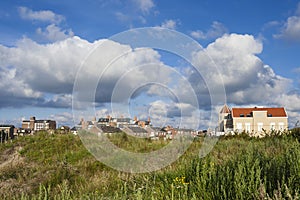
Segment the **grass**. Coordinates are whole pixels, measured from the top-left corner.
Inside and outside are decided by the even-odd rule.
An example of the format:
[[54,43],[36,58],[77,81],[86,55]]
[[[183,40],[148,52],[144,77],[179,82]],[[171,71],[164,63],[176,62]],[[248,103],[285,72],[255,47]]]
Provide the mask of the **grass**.
[[[203,138],[194,141],[187,152],[174,163],[159,171],[142,174],[132,174],[119,172],[108,167],[98,161],[86,150],[78,136],[70,135],[51,135],[41,132],[33,136],[20,137],[12,142],[0,145],[0,163],[8,163],[0,166],[0,199],[300,199],[300,155],[299,130],[293,130],[290,135],[274,136],[259,139],[243,136],[221,138],[209,155],[200,159],[198,155],[202,144]],[[140,152],[149,152],[167,145],[169,141],[150,141],[146,139],[139,139],[128,136],[121,133],[108,137],[114,144],[129,151]],[[9,154],[14,156],[11,160]]]

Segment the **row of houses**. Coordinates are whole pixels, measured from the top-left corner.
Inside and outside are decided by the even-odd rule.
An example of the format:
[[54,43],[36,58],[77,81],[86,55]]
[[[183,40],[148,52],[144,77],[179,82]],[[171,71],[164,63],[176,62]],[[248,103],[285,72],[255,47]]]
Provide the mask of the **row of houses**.
[[172,126],[160,127],[154,127],[152,126],[150,118],[146,120],[139,120],[136,116],[132,119],[128,118],[114,118],[110,116],[106,117],[101,117],[97,122],[95,118],[90,121],[84,121],[84,119],[81,119],[80,123],[75,126],[77,131],[81,129],[91,130],[96,133],[100,134],[104,133],[105,134],[110,134],[118,132],[124,132],[130,135],[137,137],[148,138],[156,140],[159,139],[173,139],[176,135],[180,134],[184,134],[197,135],[198,131],[190,129],[174,128]]
[[[94,119],[90,121],[84,121],[83,119],[71,129],[66,126],[61,126],[59,131],[66,133],[71,132],[77,135],[77,131],[81,129],[90,129],[95,127],[103,133],[113,133],[122,131],[137,137],[148,137],[154,139],[162,138],[171,139],[178,134],[185,134],[187,133],[196,136],[207,134],[225,135],[227,134],[244,132],[252,136],[262,136],[269,132],[276,131],[280,132],[288,130],[288,116],[286,110],[282,107],[273,107],[261,108],[257,107],[249,108],[230,108],[225,104],[221,109],[219,113],[219,121],[216,131],[208,132],[189,129],[173,128],[172,126],[160,127],[153,127],[150,118],[146,120],[139,120],[136,116],[133,119],[124,117],[116,118],[110,116],[99,118],[98,120]],[[21,128],[15,128],[14,125],[0,125],[0,143],[12,139],[17,135],[29,134],[41,130],[52,131],[56,130],[56,121],[47,119],[48,120],[38,120],[34,116],[27,120],[23,120],[22,123]]]

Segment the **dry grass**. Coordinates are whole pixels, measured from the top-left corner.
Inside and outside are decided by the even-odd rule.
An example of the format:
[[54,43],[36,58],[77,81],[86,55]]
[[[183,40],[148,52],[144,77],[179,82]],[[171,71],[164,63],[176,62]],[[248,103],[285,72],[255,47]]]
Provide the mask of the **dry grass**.
[[[131,174],[119,172],[108,167],[96,160],[83,146],[79,137],[71,135],[51,135],[42,132],[34,136],[28,136],[16,139],[14,142],[0,145],[0,199],[295,199],[299,199],[300,177],[300,146],[296,136],[278,136],[259,139],[244,137],[221,138],[211,153],[201,160],[198,155],[202,142],[202,137],[194,142],[183,156],[174,163],[162,170],[146,174]],[[149,141],[144,139],[128,138],[121,134],[110,137],[113,142],[123,148],[138,152],[145,152],[160,148],[168,143],[160,141]]]

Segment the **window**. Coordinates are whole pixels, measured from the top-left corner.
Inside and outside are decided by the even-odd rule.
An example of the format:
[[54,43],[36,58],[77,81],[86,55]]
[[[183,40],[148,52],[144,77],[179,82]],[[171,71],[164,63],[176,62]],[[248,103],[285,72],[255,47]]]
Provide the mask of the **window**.
[[236,123],[236,129],[240,131],[242,130],[242,123]]
[[245,131],[247,132],[251,132],[251,124],[249,123],[245,123]]
[[257,123],[257,131],[261,132],[263,128],[263,123]]
[[272,122],[270,124],[270,130],[275,130],[275,124],[276,123]]
[[284,123],[283,122],[279,122],[279,130],[282,131],[284,130]]

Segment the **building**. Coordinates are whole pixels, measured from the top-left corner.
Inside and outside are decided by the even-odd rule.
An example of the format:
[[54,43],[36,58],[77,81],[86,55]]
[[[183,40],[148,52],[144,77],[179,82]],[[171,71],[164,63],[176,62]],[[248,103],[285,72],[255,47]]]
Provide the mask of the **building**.
[[275,107],[267,108],[260,108],[256,107],[250,108],[234,108],[230,109],[227,105],[224,105],[221,110],[219,114],[219,131],[224,132],[228,132],[232,131],[237,132],[244,132],[251,133],[255,135],[260,133],[273,131],[283,131],[288,129],[288,117],[286,112],[283,107],[273,108]]
[[31,117],[30,120],[23,120],[22,123],[22,129],[34,131],[45,130],[55,130],[56,128],[56,121],[50,120],[36,120],[36,118],[35,117]]
[[8,140],[9,139],[13,139],[14,137],[14,127],[15,129],[14,125],[0,125],[0,143],[2,143]]
[[232,117],[230,108],[225,104],[220,111],[219,116],[219,131],[222,132],[226,132],[233,131]]

